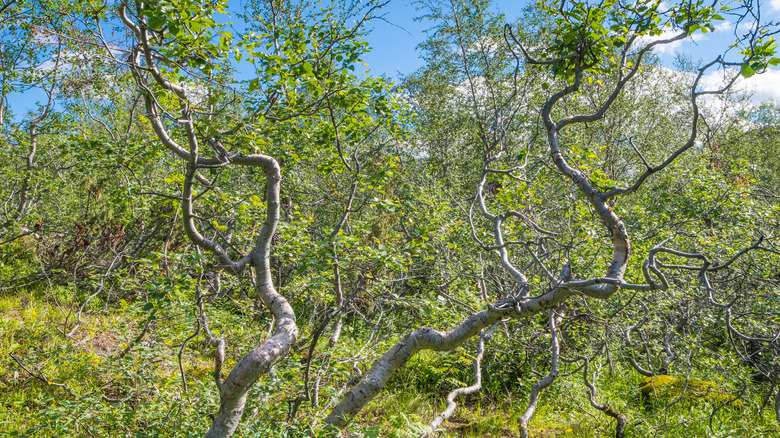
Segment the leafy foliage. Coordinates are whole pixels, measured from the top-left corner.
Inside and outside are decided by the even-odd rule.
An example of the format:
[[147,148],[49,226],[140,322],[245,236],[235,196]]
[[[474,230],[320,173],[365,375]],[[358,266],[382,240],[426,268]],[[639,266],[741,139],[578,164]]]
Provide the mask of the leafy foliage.
[[[225,1],[172,0],[114,4],[29,0],[2,4],[0,191],[0,427],[14,436],[201,436],[210,428],[227,391],[220,386],[278,333],[279,316],[258,282],[263,238],[268,238],[269,283],[289,305],[298,335],[260,377],[246,383],[248,394],[237,436],[278,437],[332,436],[334,430],[322,419],[387,352],[416,340],[409,333],[441,333],[474,320],[481,310],[519,308],[568,284],[570,294],[555,304],[555,312],[497,319],[482,353],[474,340],[454,349],[439,346],[404,359],[378,398],[357,415],[344,433],[368,437],[421,435],[449,392],[475,383],[474,360],[481,357],[481,392],[466,396],[445,433],[459,436],[614,436],[614,419],[600,414],[609,410],[627,415],[630,436],[678,436],[681,426],[692,436],[774,436],[778,424],[768,404],[778,393],[778,273],[778,106],[752,104],[737,91],[708,89],[699,80],[712,67],[737,80],[777,66],[775,28],[751,19],[751,6],[696,2],[540,1],[515,24],[484,1],[419,2],[419,14],[434,23],[420,49],[427,65],[398,83],[362,73],[367,23],[381,13],[382,2],[249,1],[243,11],[232,10]],[[678,72],[660,64],[651,48],[714,30],[717,23],[741,15],[748,30],[726,57]],[[31,114],[16,114],[5,104],[8,94],[37,89],[47,97]],[[626,258],[619,278],[602,274],[618,257],[616,229],[605,217],[625,226]],[[535,385],[549,373],[557,380],[543,391],[534,424],[522,419]],[[597,299],[576,281],[620,285],[605,299]],[[274,201],[273,174],[261,165],[239,165],[260,157],[279,166],[281,188]],[[681,398],[683,381],[696,397]],[[571,406],[594,406],[597,417]],[[650,401],[648,386],[665,393]],[[280,210],[270,235],[262,235]]]

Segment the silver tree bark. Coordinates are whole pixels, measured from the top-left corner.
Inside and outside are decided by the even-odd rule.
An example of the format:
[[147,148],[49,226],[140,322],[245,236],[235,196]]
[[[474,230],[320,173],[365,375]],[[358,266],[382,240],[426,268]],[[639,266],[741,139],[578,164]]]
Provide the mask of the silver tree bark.
[[[541,108],[541,118],[547,133],[547,142],[552,160],[556,168],[571,181],[585,197],[609,233],[612,246],[612,259],[603,277],[580,280],[572,280],[570,271],[561,277],[552,289],[537,297],[529,298],[530,286],[525,275],[512,264],[507,248],[520,242],[505,242],[502,232],[502,225],[509,217],[518,217],[539,233],[550,234],[521,214],[512,210],[497,215],[488,210],[483,193],[487,173],[511,173],[490,168],[490,163],[501,154],[503,150],[493,157],[487,157],[475,198],[479,211],[492,225],[495,245],[482,247],[497,252],[503,269],[515,280],[518,294],[468,318],[450,331],[442,332],[426,327],[418,329],[407,335],[376,360],[360,382],[331,411],[324,422],[341,428],[381,390],[392,375],[416,353],[423,350],[446,351],[456,348],[488,326],[504,318],[524,318],[552,308],[576,292],[597,299],[608,299],[620,289],[639,290],[655,290],[668,288],[667,280],[655,262],[655,254],[666,249],[659,246],[653,250],[643,267],[646,284],[628,284],[623,279],[631,254],[631,245],[626,226],[610,205],[610,199],[636,191],[648,177],[666,167],[695,144],[699,116],[696,97],[721,91],[698,91],[698,84],[709,67],[723,62],[718,60],[701,68],[691,88],[690,100],[693,111],[690,136],[685,143],[658,166],[648,168],[631,187],[603,191],[595,187],[586,174],[569,165],[562,151],[559,140],[560,132],[568,125],[594,122],[603,118],[627,84],[637,73],[644,57],[653,47],[681,40],[687,36],[687,31],[682,31],[673,37],[655,41],[644,46],[637,53],[632,66],[626,61],[638,36],[632,36],[622,50],[617,80],[611,92],[592,114],[568,116],[556,121],[552,116],[553,110],[562,99],[579,91],[585,68],[582,64],[582,53],[573,53],[565,57],[576,64],[573,82],[551,96]],[[551,373],[551,377],[537,387],[530,406],[522,418],[526,424],[531,418],[539,392],[551,382],[555,373]],[[520,48],[527,64],[547,65],[555,61],[540,61],[533,59],[517,40],[508,26],[508,32]],[[534,257],[551,278],[549,271]],[[476,98],[472,82],[472,99]],[[466,63],[467,77],[472,81]]]
[[[198,139],[194,129],[194,119],[186,89],[181,85],[165,79],[158,70],[148,31],[141,17],[137,17],[140,25],[129,17],[127,2],[121,2],[119,10],[121,19],[141,45],[133,49],[130,67],[138,86],[142,88],[146,107],[146,115],[156,135],[171,152],[188,163],[182,189],[182,218],[187,236],[195,245],[212,253],[224,269],[238,276],[247,266],[254,270],[254,288],[257,295],[274,316],[273,332],[269,337],[239,360],[224,381],[220,381],[218,361],[214,374],[220,397],[220,408],[206,436],[210,438],[229,437],[235,432],[242,418],[248,392],[260,376],[269,371],[271,367],[288,354],[298,335],[295,313],[289,303],[274,287],[270,265],[271,242],[280,219],[280,196],[281,174],[279,165],[273,157],[260,154],[245,155],[225,153],[213,158],[204,158],[200,156]],[[198,169],[204,166],[225,166],[230,165],[262,168],[266,178],[266,216],[254,245],[249,253],[234,261],[219,244],[206,238],[197,228],[194,211],[193,181],[197,179]],[[183,127],[187,148],[181,147],[168,132],[160,116],[163,109],[147,85],[149,79],[179,100],[181,112],[177,122]],[[212,139],[217,149],[224,150],[218,139]],[[216,342],[218,349],[224,348],[224,342]]]

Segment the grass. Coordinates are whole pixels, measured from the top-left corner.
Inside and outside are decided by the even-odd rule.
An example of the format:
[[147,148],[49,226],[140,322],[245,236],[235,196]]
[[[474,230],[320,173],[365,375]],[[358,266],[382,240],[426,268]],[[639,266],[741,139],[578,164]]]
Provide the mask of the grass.
[[[189,388],[184,394],[176,356],[183,340],[193,331],[193,318],[185,299],[159,311],[150,334],[123,359],[117,355],[135,337],[146,314],[141,304],[124,301],[112,305],[96,304],[94,314],[83,323],[71,340],[60,333],[68,304],[43,290],[0,295],[0,404],[0,429],[9,435],[50,437],[69,436],[200,437],[217,405],[216,392],[211,377],[211,350],[196,338],[184,349],[183,364]],[[610,373],[602,369],[595,378],[599,390],[597,399],[628,415],[627,437],[730,437],[751,438],[780,436],[772,408],[761,409],[762,387],[747,386],[743,408],[720,408],[705,401],[685,400],[665,410],[666,401],[642,399],[639,376],[631,370],[616,368]],[[423,353],[412,360],[407,368],[392,379],[386,390],[356,417],[345,436],[404,438],[416,436],[444,407],[445,394],[456,386],[472,382],[468,352],[458,351],[450,353]],[[328,407],[341,396],[338,389],[349,377],[351,364],[337,364],[327,374],[333,381],[322,388],[320,408],[304,406],[296,419],[287,422],[288,402],[300,393],[302,374],[301,353],[296,352],[255,385],[239,437],[299,437],[317,435]],[[517,420],[527,405],[527,394],[534,377],[528,376],[459,400],[457,411],[444,425],[440,437],[518,437]],[[544,394],[529,429],[533,437],[614,437],[614,420],[590,407],[579,374],[557,380]],[[225,306],[211,306],[216,328],[230,338],[228,365],[257,340],[256,325]],[[726,374],[703,368],[694,377],[734,389]],[[344,339],[334,357],[350,356],[362,342],[355,339]],[[74,394],[29,375],[11,357],[12,353],[30,370],[55,383],[65,383]],[[72,291],[60,290],[61,297],[77,295]]]

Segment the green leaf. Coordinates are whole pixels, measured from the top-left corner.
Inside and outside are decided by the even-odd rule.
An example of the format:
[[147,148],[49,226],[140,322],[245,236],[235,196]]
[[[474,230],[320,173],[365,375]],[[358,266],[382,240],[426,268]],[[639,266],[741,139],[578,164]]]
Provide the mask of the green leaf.
[[148,27],[154,30],[162,30],[162,29],[165,25],[166,21],[164,17],[158,16],[154,16],[149,19],[148,23]]
[[303,67],[305,74],[310,76],[313,75],[313,69],[312,65],[308,62],[304,62]]
[[743,77],[748,78],[754,76],[756,72],[755,71],[751,66],[749,63],[746,62],[742,65],[740,73]]

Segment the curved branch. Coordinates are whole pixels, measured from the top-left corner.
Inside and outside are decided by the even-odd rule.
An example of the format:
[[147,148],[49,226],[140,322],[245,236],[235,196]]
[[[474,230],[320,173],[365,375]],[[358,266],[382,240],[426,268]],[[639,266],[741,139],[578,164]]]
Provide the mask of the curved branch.
[[691,132],[686,143],[675,151],[660,164],[653,167],[648,166],[647,162],[642,158],[647,169],[643,172],[631,186],[626,188],[613,188],[604,194],[604,199],[610,199],[622,195],[626,195],[635,192],[645,181],[650,176],[664,169],[674,162],[682,154],[694,146],[698,131],[699,113],[699,108],[696,99],[699,95],[706,94],[720,94],[731,86],[737,78],[735,77],[723,90],[704,92],[697,92],[698,85],[706,71],[715,64],[722,64],[720,57],[701,68],[700,68],[692,86],[690,98],[692,110]]
[[484,353],[484,348],[485,340],[489,339],[493,329],[486,333],[484,330],[480,332],[478,346],[477,355],[473,361],[475,378],[474,384],[470,386],[456,389],[450,392],[446,399],[447,404],[445,410],[432,420],[428,426],[429,428],[420,435],[420,438],[425,438],[436,432],[439,428],[454,412],[457,406],[455,400],[458,396],[469,395],[481,390],[482,386],[481,361]]
[[609,403],[599,404],[596,399],[596,388],[594,384],[590,382],[588,377],[589,373],[589,359],[584,356],[579,356],[573,360],[575,361],[584,360],[583,379],[587,389],[589,401],[592,407],[617,420],[615,438],[623,438],[625,435],[625,430],[627,423],[627,416],[616,410],[610,407]]
[[[422,327],[405,336],[373,363],[370,369],[363,377],[332,410],[324,422],[340,428],[345,427],[353,416],[378,394],[395,372],[404,366],[414,355],[423,350],[448,351],[457,348],[484,329],[506,318],[527,318],[553,308],[573,294],[573,292],[566,289],[554,288],[544,294],[531,298],[510,298],[488,305],[488,309],[473,314],[449,332],[441,332],[428,327]],[[561,280],[568,280],[571,273],[567,266],[561,273]]]
[[[647,307],[644,303],[641,303],[643,308],[644,313],[642,318],[639,323],[632,326],[628,326],[624,332],[624,338],[628,346],[633,347],[636,345],[633,342],[630,337],[631,331],[637,330],[647,322],[648,318],[649,311]],[[649,377],[653,377],[655,373],[642,367],[642,366],[638,364],[633,356],[629,356],[629,362],[636,371],[642,375]]]
[[548,317],[551,336],[551,362],[550,371],[547,376],[533,384],[531,389],[529,405],[524,413],[518,420],[518,426],[521,438],[529,438],[528,425],[535,412],[542,391],[553,383],[558,376],[559,372],[559,356],[560,350],[556,320],[557,317],[554,311],[550,311]]
[[261,155],[241,155],[232,159],[235,164],[260,167],[265,171],[267,180],[267,214],[255,246],[250,255],[255,275],[254,285],[258,296],[268,308],[274,317],[274,327],[272,335],[238,361],[228,376],[222,383],[220,390],[221,406],[206,436],[210,438],[229,436],[236,430],[241,419],[249,390],[259,377],[269,371],[271,367],[288,354],[291,346],[295,344],[298,334],[298,330],[295,313],[289,303],[273,286],[270,264],[270,250],[271,242],[280,218],[280,204],[279,199],[281,176],[279,165],[272,157]]

